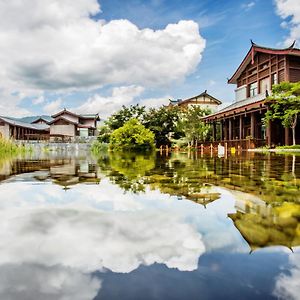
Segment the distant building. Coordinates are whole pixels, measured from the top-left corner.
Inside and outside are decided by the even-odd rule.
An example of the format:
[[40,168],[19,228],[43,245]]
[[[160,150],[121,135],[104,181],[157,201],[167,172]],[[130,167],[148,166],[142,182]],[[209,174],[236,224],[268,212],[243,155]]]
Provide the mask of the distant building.
[[204,92],[198,95],[184,100],[180,99],[174,100],[170,100],[170,102],[169,106],[174,106],[176,105],[183,108],[189,108],[194,106],[200,107],[203,109],[208,109],[212,111],[213,112],[215,112],[220,104],[222,104],[222,102],[214,97],[208,94],[206,89]]
[[[214,139],[216,142],[216,127],[220,126],[221,137],[220,142],[226,141],[233,146],[237,142],[243,145],[243,141],[248,139],[253,141],[253,147],[264,145],[287,145],[291,144],[291,129],[284,128],[279,121],[270,122],[269,126],[265,127],[263,121],[264,116],[268,108],[265,104],[265,99],[271,93],[272,85],[280,83],[284,81],[295,82],[300,81],[300,49],[294,48],[294,42],[290,47],[282,49],[276,49],[259,46],[253,42],[250,49],[233,75],[227,82],[231,84],[236,84],[235,97],[235,101],[230,105],[206,117],[205,120],[213,125]],[[300,144],[300,121],[296,129],[296,142]]]
[[94,136],[96,132],[97,122],[99,118],[98,114],[80,115],[74,113],[65,109],[51,116],[54,119],[48,123],[50,126],[50,137],[53,136],[62,134],[70,137],[81,136],[81,137]]
[[96,134],[97,123],[100,119],[98,114],[93,114],[79,115],[65,109],[49,117],[39,117],[30,123],[23,122],[12,118],[0,116],[0,136],[8,139],[11,138],[19,140],[36,139],[34,140],[63,139],[73,139],[77,136],[84,137],[95,136]]

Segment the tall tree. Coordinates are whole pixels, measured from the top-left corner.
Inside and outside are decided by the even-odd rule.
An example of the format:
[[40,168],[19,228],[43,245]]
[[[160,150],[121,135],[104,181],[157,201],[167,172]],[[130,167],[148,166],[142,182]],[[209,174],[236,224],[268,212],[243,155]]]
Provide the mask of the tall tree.
[[155,138],[156,146],[158,147],[162,145],[171,145],[170,138],[179,138],[182,134],[178,129],[178,125],[180,118],[181,111],[177,106],[171,107],[163,106],[159,108],[151,108],[145,116],[144,123],[145,127],[151,130],[155,134]]
[[277,85],[273,85],[272,90],[272,95],[266,99],[266,103],[269,108],[265,116],[265,124],[268,125],[270,121],[277,119],[281,121],[282,125],[287,128],[292,128],[293,145],[297,144],[296,143],[296,132],[295,132],[300,111],[300,82],[294,83],[287,82],[283,82]]
[[134,105],[131,105],[127,107],[123,105],[121,109],[117,112],[111,115],[105,123],[112,131],[121,127],[127,122],[131,119],[136,119],[143,124],[143,120],[146,112],[145,111],[145,106],[141,106],[138,104]]
[[199,107],[195,106],[186,110],[183,114],[180,123],[180,127],[182,130],[190,145],[194,145],[197,147],[198,143],[206,141],[208,139],[210,131],[210,126],[203,121],[203,117],[211,113],[211,111],[207,109],[203,109]]

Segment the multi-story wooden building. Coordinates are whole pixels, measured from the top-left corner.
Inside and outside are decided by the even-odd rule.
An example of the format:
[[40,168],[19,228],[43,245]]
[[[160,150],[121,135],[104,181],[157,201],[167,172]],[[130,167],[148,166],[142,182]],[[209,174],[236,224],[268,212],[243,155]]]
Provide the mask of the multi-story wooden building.
[[[216,141],[216,132],[218,126],[220,132],[219,141],[226,141],[230,144],[235,145],[238,143],[242,145],[247,141],[251,140],[252,147],[263,145],[287,145],[291,144],[291,130],[283,127],[279,121],[272,122],[267,126],[264,125],[263,118],[267,109],[265,102],[266,97],[271,93],[272,85],[280,83],[284,81],[295,82],[300,81],[300,49],[295,48],[293,43],[290,47],[283,49],[278,49],[262,47],[252,42],[250,49],[238,68],[228,81],[229,84],[236,84],[235,97],[235,101],[230,105],[215,113],[208,116],[205,120],[213,125],[214,137]],[[300,144],[300,124],[298,124],[296,131],[297,133],[296,142]]]

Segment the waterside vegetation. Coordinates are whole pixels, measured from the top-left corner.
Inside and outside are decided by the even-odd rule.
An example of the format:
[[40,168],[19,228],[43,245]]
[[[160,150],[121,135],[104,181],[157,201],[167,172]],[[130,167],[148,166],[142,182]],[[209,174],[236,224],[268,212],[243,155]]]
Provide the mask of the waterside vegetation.
[[110,116],[103,126],[99,127],[99,135],[97,141],[92,148],[92,152],[100,152],[97,150],[108,148],[101,144],[109,144],[109,150],[149,150],[154,148],[158,148],[162,146],[186,148],[184,147],[196,147],[202,142],[211,141],[211,128],[203,122],[202,117],[209,114],[209,110],[198,108],[200,107],[192,107],[188,109],[181,109],[177,106],[172,106],[168,107],[164,106],[157,108],[151,108],[148,110],[143,106],[137,104],[129,107],[122,106],[122,109]]
[[26,151],[25,148],[25,147],[17,145],[13,142],[13,141],[2,138],[0,138],[0,156],[6,156],[10,155],[23,153]]

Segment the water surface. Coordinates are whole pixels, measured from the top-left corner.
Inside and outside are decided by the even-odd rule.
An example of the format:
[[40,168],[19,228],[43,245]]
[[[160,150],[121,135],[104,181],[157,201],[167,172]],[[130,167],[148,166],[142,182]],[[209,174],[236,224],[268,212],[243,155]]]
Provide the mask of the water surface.
[[0,160],[0,299],[62,299],[218,299],[300,299],[300,157],[291,155],[284,156],[248,154],[226,158],[206,157],[188,154],[174,154],[170,157],[153,155],[107,154],[95,158],[88,156],[63,156],[51,154],[35,157]]

